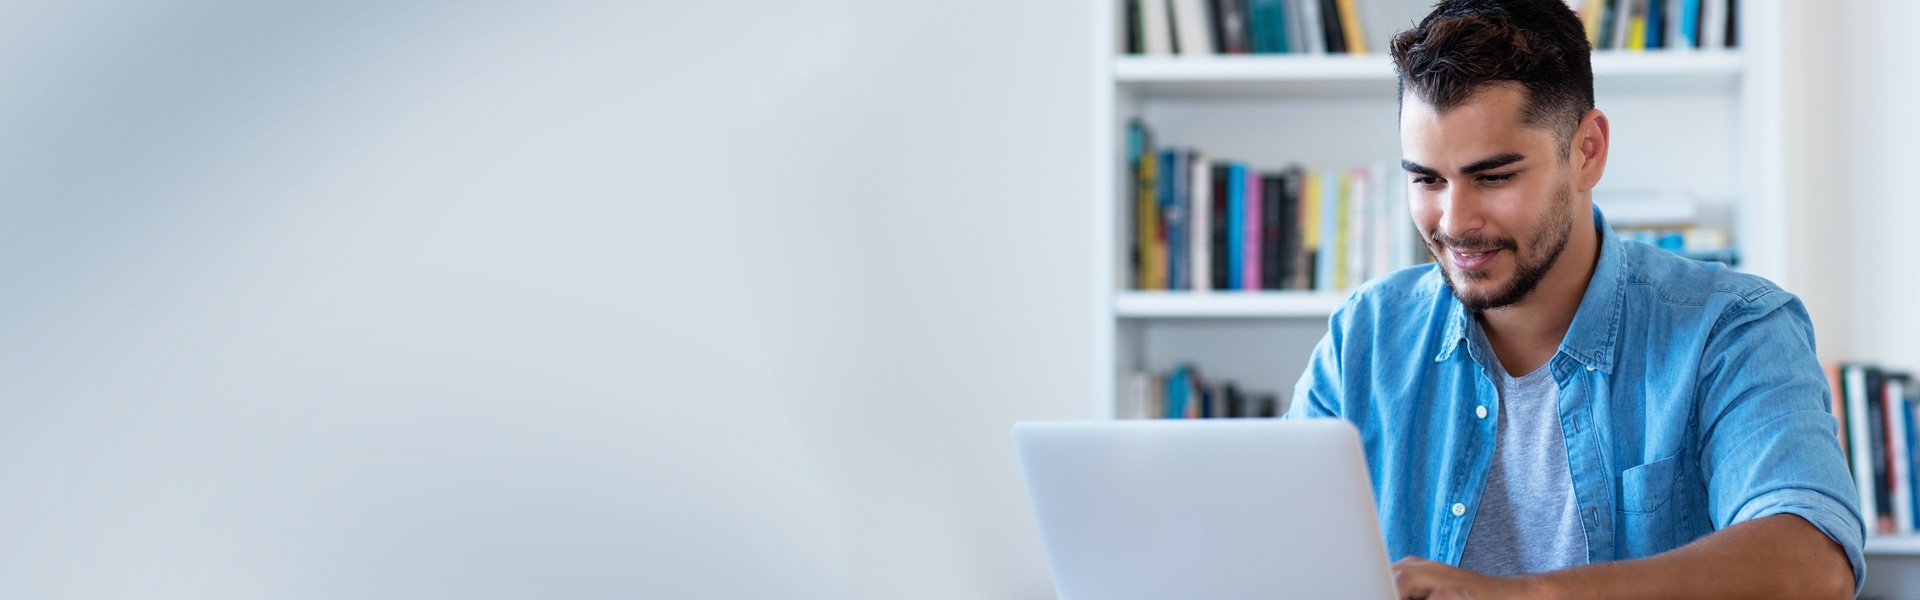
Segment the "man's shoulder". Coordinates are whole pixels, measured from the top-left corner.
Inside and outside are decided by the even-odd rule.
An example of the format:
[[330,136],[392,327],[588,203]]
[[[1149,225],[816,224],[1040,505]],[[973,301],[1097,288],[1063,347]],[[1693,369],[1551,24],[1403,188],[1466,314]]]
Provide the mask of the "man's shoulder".
[[1642,243],[1627,241],[1623,245],[1630,267],[1627,274],[1629,287],[1642,302],[1678,310],[1707,309],[1723,310],[1751,306],[1771,306],[1790,301],[1794,297],[1770,281],[1757,275],[1736,271],[1723,264],[1692,260]]
[[1335,314],[1335,324],[1355,325],[1373,323],[1386,316],[1404,317],[1419,307],[1432,306],[1437,296],[1447,291],[1437,263],[1429,263],[1403,268],[1368,282],[1355,289]]

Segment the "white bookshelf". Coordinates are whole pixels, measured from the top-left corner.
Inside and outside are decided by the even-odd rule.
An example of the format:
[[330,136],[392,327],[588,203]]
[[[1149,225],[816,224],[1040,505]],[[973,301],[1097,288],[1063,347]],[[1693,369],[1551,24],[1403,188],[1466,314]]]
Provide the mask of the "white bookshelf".
[[[1318,170],[1398,163],[1396,76],[1384,54],[1142,57],[1120,53],[1121,1],[1095,0],[1096,30],[1117,33],[1095,41],[1092,53],[1095,182],[1091,208],[1096,229],[1094,256],[1098,328],[1095,414],[1115,418],[1124,376],[1141,368],[1162,372],[1177,362],[1194,362],[1212,379],[1233,379],[1249,389],[1278,392],[1286,400],[1331,312],[1344,300],[1345,292],[1146,292],[1129,290],[1126,122],[1140,116],[1153,128],[1158,144],[1196,147],[1212,156],[1236,158],[1264,171],[1298,163]],[[1779,195],[1782,149],[1779,107],[1781,58],[1777,49],[1779,0],[1750,0],[1742,3],[1742,49],[1730,51],[1669,50],[1640,53],[1595,52],[1596,102],[1612,123],[1613,148],[1600,191],[1681,189],[1703,200],[1703,214],[1733,237],[1743,269],[1787,284],[1784,268],[1784,209]],[[1403,0],[1426,7],[1426,0]]]
[[[1222,97],[1260,98],[1329,96],[1394,93],[1396,81],[1388,56],[1374,55],[1247,55],[1204,57],[1117,56],[1112,63],[1112,83],[1122,92],[1142,98]],[[1696,91],[1730,92],[1738,89],[1745,66],[1742,53],[1732,51],[1673,51],[1649,53],[1596,53],[1593,61],[1597,92]]]
[[1114,309],[1117,318],[1124,319],[1261,318],[1290,319],[1327,317],[1346,299],[1346,295],[1338,293],[1284,292],[1216,292],[1199,293],[1160,291],[1122,291],[1114,295]]
[[1890,557],[1920,557],[1920,535],[1888,535],[1884,536],[1870,536],[1865,546],[1866,553],[1873,556]]

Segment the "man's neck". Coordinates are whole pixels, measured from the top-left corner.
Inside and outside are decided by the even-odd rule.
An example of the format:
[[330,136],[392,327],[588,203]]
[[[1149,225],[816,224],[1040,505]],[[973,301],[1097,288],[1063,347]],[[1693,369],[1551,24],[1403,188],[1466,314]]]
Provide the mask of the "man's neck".
[[1480,312],[1477,318],[1500,363],[1511,375],[1518,376],[1533,372],[1552,358],[1570,328],[1597,264],[1600,237],[1590,222],[1584,226],[1577,224],[1566,249],[1535,288],[1518,302],[1509,306]]

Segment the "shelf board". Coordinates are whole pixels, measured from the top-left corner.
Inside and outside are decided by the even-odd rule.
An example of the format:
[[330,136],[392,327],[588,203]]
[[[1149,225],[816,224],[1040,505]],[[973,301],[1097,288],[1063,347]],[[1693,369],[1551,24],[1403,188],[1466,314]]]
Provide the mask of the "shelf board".
[[1128,319],[1245,318],[1326,318],[1347,299],[1347,293],[1280,291],[1258,292],[1238,291],[1184,292],[1127,291],[1115,294],[1114,309],[1118,317]]
[[[1112,78],[1121,90],[1148,98],[1256,98],[1370,95],[1392,95],[1398,81],[1388,57],[1378,54],[1362,55],[1242,55],[1195,57],[1163,56],[1118,56],[1112,63]],[[1597,93],[1657,91],[1726,91],[1736,88],[1744,71],[1744,60],[1737,51],[1662,51],[1642,53],[1599,52],[1592,55]]]
[[1867,537],[1864,549],[1866,555],[1887,556],[1920,556],[1920,535],[1876,535]]

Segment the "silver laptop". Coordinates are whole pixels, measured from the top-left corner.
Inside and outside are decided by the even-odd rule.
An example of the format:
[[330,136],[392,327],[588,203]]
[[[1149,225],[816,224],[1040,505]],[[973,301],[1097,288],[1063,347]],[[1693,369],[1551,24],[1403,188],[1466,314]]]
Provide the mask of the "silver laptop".
[[1339,420],[1232,419],[1018,423],[1014,437],[1059,597],[1066,600],[1297,598],[1392,598],[1395,594],[1358,435],[1350,424]]

